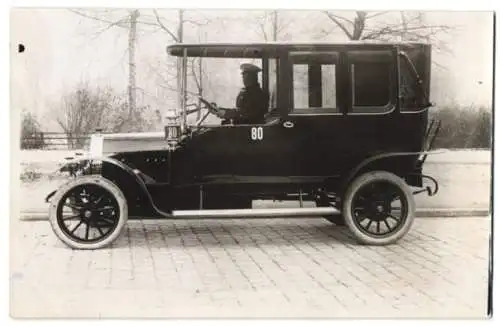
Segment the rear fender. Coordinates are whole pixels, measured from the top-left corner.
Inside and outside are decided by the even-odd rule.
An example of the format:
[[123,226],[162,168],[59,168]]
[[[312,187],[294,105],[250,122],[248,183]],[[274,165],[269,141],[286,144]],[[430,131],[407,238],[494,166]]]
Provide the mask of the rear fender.
[[[416,156],[432,154],[436,154],[439,152],[433,151],[431,152],[423,151],[421,152],[398,152],[382,153],[374,155],[364,160],[348,173],[346,177],[341,181],[340,188],[340,193],[343,194],[352,181],[360,174],[374,170],[384,170],[395,174],[403,178],[413,186],[418,186],[422,179],[417,177],[414,173],[422,167],[415,165],[414,170],[402,169],[404,168],[398,169],[396,164],[393,163],[400,157]],[[417,158],[416,162],[418,162]]]

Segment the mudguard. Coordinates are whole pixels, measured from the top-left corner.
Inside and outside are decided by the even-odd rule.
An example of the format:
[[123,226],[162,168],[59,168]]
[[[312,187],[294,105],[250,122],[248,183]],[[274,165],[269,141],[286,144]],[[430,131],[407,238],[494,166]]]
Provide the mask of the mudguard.
[[[161,210],[156,206],[150,193],[144,181],[140,175],[140,171],[131,168],[122,162],[113,158],[105,156],[86,156],[77,159],[73,159],[62,166],[55,172],[68,172],[73,177],[78,177],[78,175],[101,174],[104,178],[107,175],[102,175],[102,170],[106,164],[107,165],[125,172],[134,182],[141,194],[146,197],[150,206],[156,213],[165,217],[172,217],[171,212],[165,212]],[[58,191],[56,190],[47,195],[45,199],[46,202],[50,202],[51,197]],[[120,187],[122,185],[118,184],[116,185]]]
[[[437,154],[446,152],[444,151],[421,151],[419,152],[393,152],[383,153],[377,154],[367,158],[360,163],[348,173],[346,177],[342,180],[340,189],[342,189],[342,193],[360,172],[367,168],[372,164],[383,159],[391,157],[404,156],[411,156],[420,155],[424,157],[430,154]],[[417,160],[417,166],[419,161],[421,160]]]

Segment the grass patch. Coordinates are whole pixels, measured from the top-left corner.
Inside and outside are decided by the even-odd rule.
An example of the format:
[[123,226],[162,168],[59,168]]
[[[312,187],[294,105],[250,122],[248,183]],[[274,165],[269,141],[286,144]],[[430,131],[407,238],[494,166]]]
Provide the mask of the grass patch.
[[446,106],[445,107],[431,108],[429,117],[441,120],[441,130],[434,143],[434,148],[457,149],[491,149],[492,137],[492,110],[485,107],[472,107]]

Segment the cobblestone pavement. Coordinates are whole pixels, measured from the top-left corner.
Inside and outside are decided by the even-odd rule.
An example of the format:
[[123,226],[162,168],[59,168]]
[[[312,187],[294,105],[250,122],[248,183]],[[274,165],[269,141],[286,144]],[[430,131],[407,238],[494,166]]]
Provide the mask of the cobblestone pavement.
[[333,226],[321,219],[212,220],[200,221],[130,221],[122,236],[112,248],[95,251],[72,251],[56,239],[47,222],[11,222],[11,316],[16,317],[397,317],[485,317],[487,302],[488,242],[490,231],[490,219],[485,217],[472,218],[418,218],[411,232],[398,244],[385,247],[360,246],[354,243],[347,229]]

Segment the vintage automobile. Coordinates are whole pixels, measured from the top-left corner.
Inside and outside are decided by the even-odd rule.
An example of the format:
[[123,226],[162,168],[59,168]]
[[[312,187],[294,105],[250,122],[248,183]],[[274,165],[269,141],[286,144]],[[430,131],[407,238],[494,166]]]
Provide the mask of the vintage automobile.
[[[145,219],[313,217],[323,217],[335,224],[346,225],[359,244],[384,245],[396,242],[410,230],[415,218],[415,195],[424,192],[431,196],[439,190],[435,178],[422,174],[423,166],[440,124],[429,118],[430,98],[431,45],[423,43],[350,42],[333,43],[175,44],[167,47],[168,54],[176,57],[181,66],[179,99],[180,109],[160,133],[112,134],[97,132],[92,136],[89,155],[68,162],[64,169],[70,172],[71,179],[48,196],[50,222],[57,237],[68,246],[77,249],[97,249],[111,244],[119,236],[128,219]],[[193,57],[254,59],[262,68],[261,77],[262,87],[270,96],[269,110],[262,125],[236,124],[231,120],[213,124],[204,123],[208,115],[217,113],[216,103],[187,91],[187,59]],[[293,201],[298,207],[273,207],[255,208],[253,204],[256,200]],[[194,112],[203,112],[195,123],[188,123],[187,117]]]

